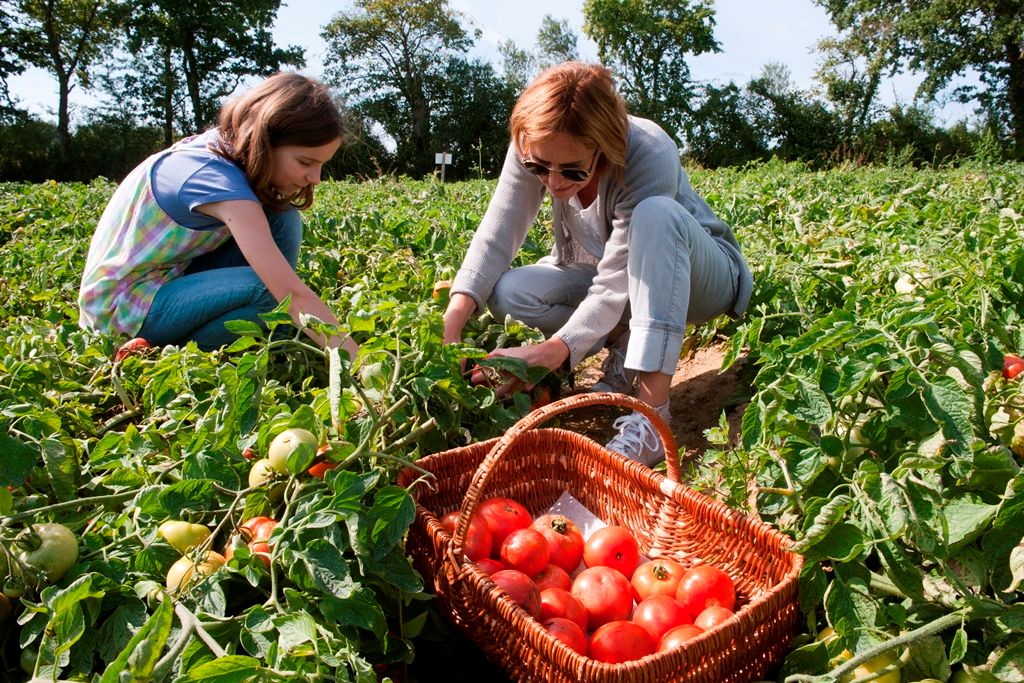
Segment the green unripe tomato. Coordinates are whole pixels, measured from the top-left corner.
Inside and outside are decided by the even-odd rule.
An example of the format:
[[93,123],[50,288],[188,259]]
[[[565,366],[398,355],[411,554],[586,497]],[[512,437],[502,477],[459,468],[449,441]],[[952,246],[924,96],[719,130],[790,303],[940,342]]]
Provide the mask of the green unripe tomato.
[[180,553],[185,554],[206,541],[211,533],[208,527],[179,520],[167,520],[159,526],[157,533]]
[[206,551],[199,562],[193,562],[192,558],[184,556],[177,560],[168,571],[166,584],[167,590],[173,592],[181,588],[187,588],[192,582],[209,575],[225,564],[225,557],[214,551]]
[[37,523],[19,534],[15,541],[16,545],[22,549],[18,556],[20,561],[43,575],[48,583],[53,584],[60,580],[75,563],[78,557],[78,546],[77,537],[66,527],[57,523]]
[[271,463],[269,459],[265,458],[255,461],[249,473],[248,480],[249,486],[254,488],[259,487],[269,487],[267,495],[271,502],[277,502],[282,498],[286,483],[285,481],[274,482],[273,480],[278,476],[279,472]]
[[289,428],[276,435],[268,449],[268,459],[275,470],[295,474],[288,469],[286,463],[288,456],[302,444],[307,444],[315,450],[318,446],[317,437],[307,430],[300,428]]

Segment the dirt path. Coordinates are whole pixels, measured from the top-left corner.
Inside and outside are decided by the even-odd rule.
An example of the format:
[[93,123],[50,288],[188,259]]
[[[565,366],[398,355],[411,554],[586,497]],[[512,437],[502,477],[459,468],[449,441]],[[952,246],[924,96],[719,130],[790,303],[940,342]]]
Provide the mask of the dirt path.
[[[744,359],[740,359],[728,371],[719,374],[727,344],[721,342],[696,351],[680,360],[673,379],[670,395],[671,419],[670,426],[680,448],[684,449],[684,456],[698,456],[710,447],[704,435],[705,430],[717,426],[724,410],[730,423],[730,434],[736,439],[739,434],[739,424],[743,410],[749,397]],[[568,428],[588,435],[602,443],[610,439],[614,432],[611,422],[623,412],[613,407],[580,410],[578,414],[569,416],[563,421]],[[582,391],[599,379],[603,352],[587,362],[577,373],[577,390]]]

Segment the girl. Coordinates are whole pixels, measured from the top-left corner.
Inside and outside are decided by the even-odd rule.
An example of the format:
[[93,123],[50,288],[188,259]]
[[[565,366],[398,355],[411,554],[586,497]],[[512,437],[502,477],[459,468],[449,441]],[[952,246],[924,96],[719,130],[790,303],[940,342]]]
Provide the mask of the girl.
[[[495,351],[493,355],[517,357],[531,365],[555,369],[567,361],[570,368],[609,342],[604,378],[593,389],[631,393],[636,382],[636,394],[669,420],[669,390],[688,323],[700,323],[723,313],[741,316],[751,298],[752,278],[731,230],[691,188],[672,138],[653,122],[628,115],[607,68],[570,61],[548,69],[527,87],[514,107],[510,122],[511,142],[498,185],[451,289],[451,298],[445,314],[445,341],[459,341],[466,321],[486,303],[500,319],[507,314],[542,330],[548,339],[539,344]],[[657,432],[644,416],[635,412],[614,422],[618,432],[607,447],[650,466],[665,457]],[[546,192],[552,197],[554,245],[552,254],[535,264],[508,270],[538,212]]]
[[[295,273],[302,233],[300,211],[312,205],[314,188],[321,180],[321,169],[340,146],[343,133],[342,119],[325,86],[295,73],[279,73],[222,107],[217,127],[187,139],[147,159],[121,183],[103,213],[91,244],[79,294],[80,326],[100,332],[142,337],[153,345],[178,344],[191,340],[207,351],[229,343],[236,337],[225,329],[225,321],[246,320],[260,323],[259,314],[270,310],[287,297],[291,297],[290,314],[297,323],[302,312],[337,325],[337,318]],[[342,347],[353,360],[358,347],[348,335],[325,338],[307,330],[319,343]]]

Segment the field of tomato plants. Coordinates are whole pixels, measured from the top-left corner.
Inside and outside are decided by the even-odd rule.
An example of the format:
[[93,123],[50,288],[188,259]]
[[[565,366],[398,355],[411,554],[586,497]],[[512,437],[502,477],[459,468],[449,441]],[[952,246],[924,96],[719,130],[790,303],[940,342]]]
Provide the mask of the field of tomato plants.
[[[491,182],[384,181],[322,184],[308,220],[300,274],[338,310],[363,347],[356,368],[309,345],[281,313],[270,316],[271,335],[241,324],[237,344],[211,354],[185,348],[147,349],[114,361],[119,341],[79,330],[75,298],[89,238],[113,184],[0,185],[0,543],[2,677],[93,680],[439,680],[422,664],[457,637],[432,609],[429,594],[404,552],[404,538],[415,512],[410,492],[394,484],[396,472],[421,456],[498,435],[532,407],[526,393],[505,402],[465,379],[458,359],[537,337],[515,321],[475,320],[464,345],[441,345],[443,294],[433,284],[453,276],[492,189]],[[799,593],[804,619],[792,650],[773,675],[778,681],[852,680],[880,667],[882,681],[1024,681],[1024,473],[1024,384],[1002,374],[1006,354],[1024,354],[1024,167],[980,164],[948,169],[852,168],[821,172],[775,163],[692,174],[695,186],[736,230],[755,275],[754,302],[742,321],[718,320],[694,332],[702,342],[726,341],[725,368],[742,361],[750,395],[738,434],[725,421],[707,434],[714,446],[687,467],[693,486],[790,534],[806,560]],[[547,251],[549,216],[542,214],[521,257],[526,262]],[[284,431],[299,435],[262,477],[252,472]],[[449,681],[498,674],[459,668],[485,665],[468,655],[445,671]]]

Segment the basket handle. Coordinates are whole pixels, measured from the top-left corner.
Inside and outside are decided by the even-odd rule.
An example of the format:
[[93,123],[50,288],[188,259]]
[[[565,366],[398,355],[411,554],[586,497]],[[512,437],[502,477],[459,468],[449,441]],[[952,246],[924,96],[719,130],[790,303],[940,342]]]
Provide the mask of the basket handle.
[[610,405],[631,408],[647,417],[660,437],[666,453],[666,472],[668,479],[675,483],[680,482],[680,464],[675,440],[669,427],[664,420],[648,403],[624,394],[605,392],[578,394],[553,402],[531,412],[522,418],[510,428],[505,433],[491,449],[476,471],[465,495],[457,524],[453,534],[452,547],[453,558],[462,557],[463,544],[469,525],[469,521],[479,503],[491,472],[497,463],[511,447],[521,434],[542,424],[554,416],[579,408],[595,405]]

